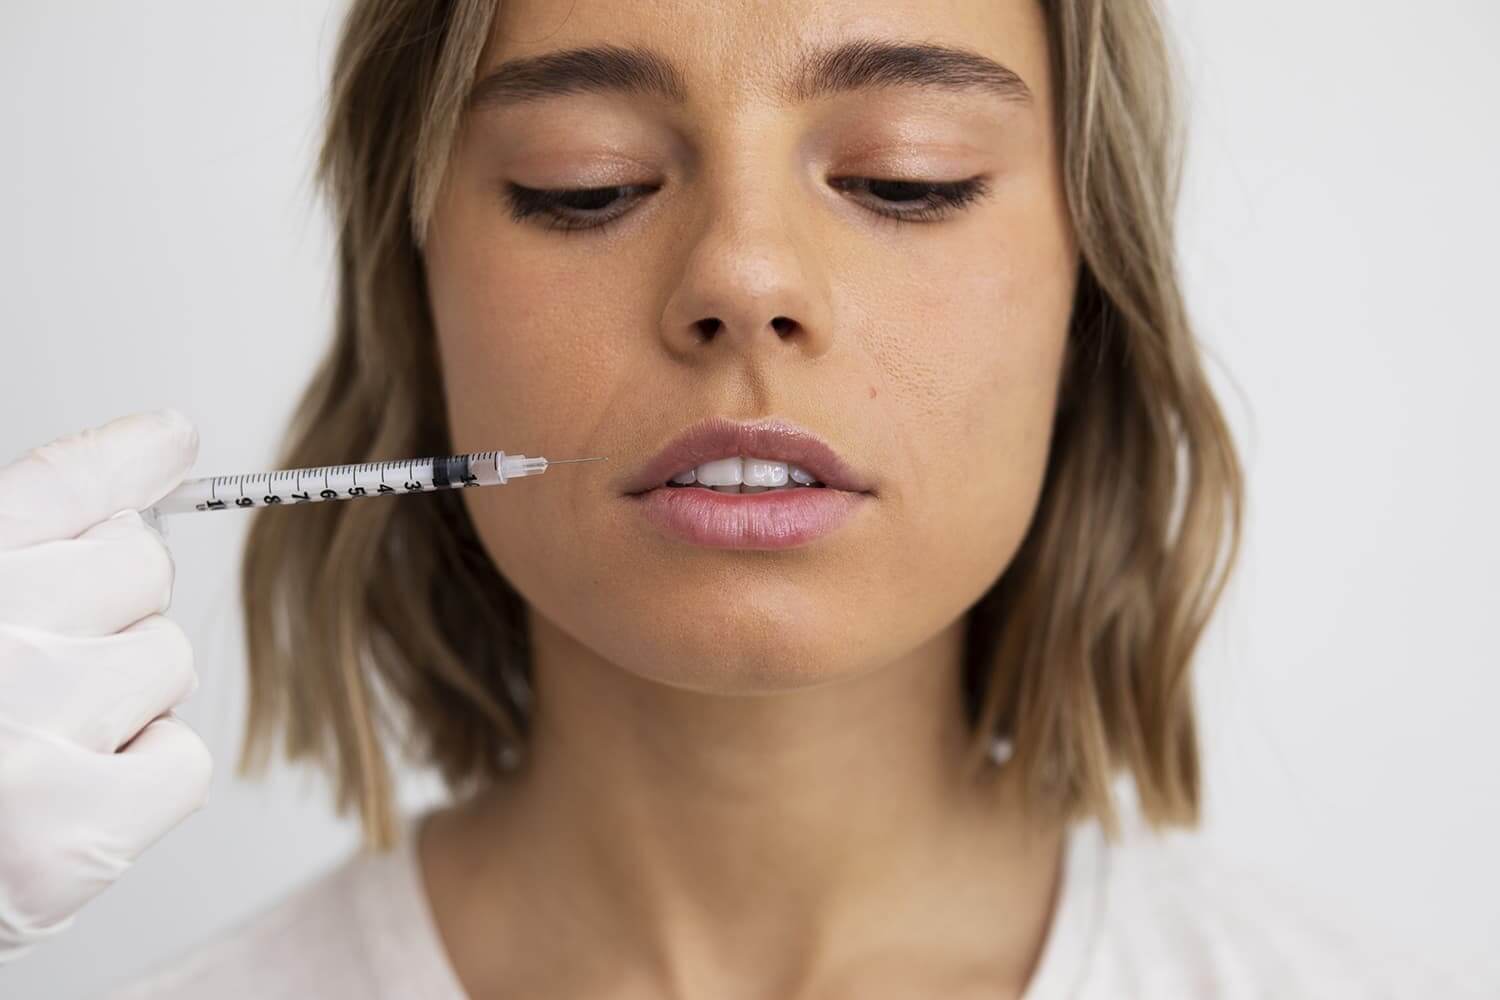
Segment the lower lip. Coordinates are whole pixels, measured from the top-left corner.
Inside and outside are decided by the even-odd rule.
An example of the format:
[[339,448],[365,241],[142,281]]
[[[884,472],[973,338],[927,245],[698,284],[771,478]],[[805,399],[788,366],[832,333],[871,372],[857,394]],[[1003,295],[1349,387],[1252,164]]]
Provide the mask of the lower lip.
[[648,521],[670,536],[695,545],[719,548],[775,550],[802,546],[830,534],[844,524],[868,498],[868,494],[814,487],[746,494],[723,493],[701,487],[663,487],[628,497],[639,504]]

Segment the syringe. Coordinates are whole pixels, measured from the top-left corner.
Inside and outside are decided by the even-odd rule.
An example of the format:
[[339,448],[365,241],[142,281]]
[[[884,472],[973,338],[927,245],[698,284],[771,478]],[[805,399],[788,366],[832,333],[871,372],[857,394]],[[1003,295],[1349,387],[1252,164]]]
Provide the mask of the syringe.
[[197,478],[184,481],[142,513],[144,519],[160,530],[160,515],[186,512],[243,509],[428,492],[449,489],[506,484],[513,479],[542,474],[552,465],[599,461],[606,457],[558,460],[488,451],[449,456],[284,470],[264,473]]

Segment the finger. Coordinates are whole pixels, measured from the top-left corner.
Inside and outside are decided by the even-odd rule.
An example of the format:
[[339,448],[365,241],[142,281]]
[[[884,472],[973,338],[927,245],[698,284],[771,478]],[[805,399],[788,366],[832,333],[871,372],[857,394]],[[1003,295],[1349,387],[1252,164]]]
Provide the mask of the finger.
[[[116,879],[144,850],[205,802],[213,765],[206,746],[182,720],[169,713],[152,721],[122,752],[100,754],[27,730],[5,732],[5,754],[0,754],[0,801],[7,805],[0,837],[7,847],[0,857],[7,881],[0,894],[0,924],[6,916],[31,929],[61,913],[72,913]],[[18,904],[5,913],[5,903]]]
[[206,803],[213,767],[211,754],[197,733],[175,714],[168,713],[151,722],[109,762],[116,780],[109,783],[112,812],[117,821],[117,836],[137,854]]
[[174,578],[174,563],[165,542],[135,511],[128,511],[92,526],[76,538],[45,542],[11,550],[0,549],[0,594],[0,622],[77,636],[106,636],[168,607]]
[[123,509],[143,510],[179,484],[196,457],[198,442],[196,429],[186,417],[172,409],[129,415],[38,447],[0,470],[0,549],[10,549],[54,539],[71,538]]
[[0,659],[6,666],[0,673],[0,720],[9,719],[12,724],[96,753],[111,754],[134,738],[150,721],[188,699],[198,685],[191,645],[184,631],[169,619],[155,614],[112,636],[79,638],[0,625]]

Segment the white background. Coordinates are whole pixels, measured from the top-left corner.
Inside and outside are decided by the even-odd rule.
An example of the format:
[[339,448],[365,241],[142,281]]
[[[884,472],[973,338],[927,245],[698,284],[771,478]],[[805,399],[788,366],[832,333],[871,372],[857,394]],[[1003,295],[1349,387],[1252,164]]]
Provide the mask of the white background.
[[[1496,770],[1500,664],[1491,627],[1500,604],[1496,453],[1500,326],[1492,294],[1500,211],[1496,98],[1500,95],[1500,8],[1488,0],[1170,3],[1188,85],[1193,138],[1181,225],[1189,301],[1249,470],[1250,506],[1244,562],[1198,662],[1207,756],[1208,839],[1280,873],[1421,952],[1500,982],[1500,781]],[[173,404],[201,427],[200,474],[262,470],[331,325],[330,236],[310,182],[326,74],[342,4],[284,0],[273,4],[8,1],[0,17],[0,462],[52,437],[127,412]],[[231,517],[170,522],[179,578],[171,612],[194,638],[202,684],[186,712],[219,761],[209,806],[166,837],[62,936],[0,974],[3,997],[87,997],[195,944],[310,877],[356,845],[354,826],[329,817],[321,780],[283,767],[261,784],[232,775],[241,726],[244,667],[234,573],[245,520]],[[407,801],[424,801],[431,788],[414,782]]]

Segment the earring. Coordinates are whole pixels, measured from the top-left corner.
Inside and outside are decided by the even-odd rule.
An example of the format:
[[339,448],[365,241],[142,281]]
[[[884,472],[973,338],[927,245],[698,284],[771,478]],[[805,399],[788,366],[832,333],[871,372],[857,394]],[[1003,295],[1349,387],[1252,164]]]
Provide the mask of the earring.
[[1002,765],[1012,758],[1014,751],[1013,743],[1009,738],[996,736],[990,742],[988,753],[989,757],[997,766]]

